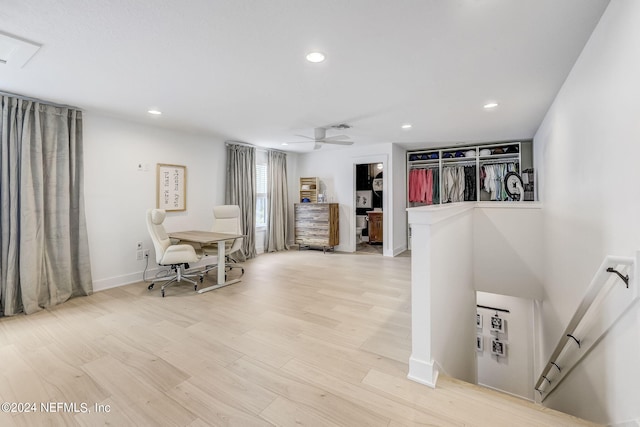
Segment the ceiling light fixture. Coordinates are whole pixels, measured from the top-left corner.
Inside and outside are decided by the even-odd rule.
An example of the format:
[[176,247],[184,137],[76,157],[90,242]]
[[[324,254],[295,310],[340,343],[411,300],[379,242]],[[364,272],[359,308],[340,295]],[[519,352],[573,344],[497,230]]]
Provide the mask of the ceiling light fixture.
[[163,113],[160,111],[155,109],[152,109],[148,110],[148,113],[154,115],[160,115]]
[[486,104],[482,107],[485,109],[492,109],[497,107],[498,105],[499,104],[495,102],[491,102]]
[[289,143],[284,142],[280,145],[285,146],[289,145],[287,144]]
[[324,61],[325,60],[325,56],[323,53],[319,52],[311,52],[306,55],[307,62],[308,61],[314,63],[319,63]]
[[411,129],[412,127],[412,125],[407,123],[408,124],[404,124],[400,127],[403,129]]

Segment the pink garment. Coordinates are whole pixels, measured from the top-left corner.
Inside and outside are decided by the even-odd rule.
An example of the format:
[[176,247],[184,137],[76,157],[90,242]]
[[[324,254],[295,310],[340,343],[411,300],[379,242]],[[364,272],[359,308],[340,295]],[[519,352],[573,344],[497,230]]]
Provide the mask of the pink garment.
[[428,170],[426,171],[425,194],[425,203],[429,205],[433,204],[433,172],[432,170]]

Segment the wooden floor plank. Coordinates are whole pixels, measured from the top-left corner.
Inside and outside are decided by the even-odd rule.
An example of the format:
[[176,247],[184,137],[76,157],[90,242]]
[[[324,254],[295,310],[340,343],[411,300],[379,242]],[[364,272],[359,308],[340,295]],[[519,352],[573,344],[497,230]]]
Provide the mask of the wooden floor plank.
[[[436,390],[407,380],[411,325],[410,258],[295,250],[261,255],[244,263],[246,272],[240,283],[198,295],[191,286],[171,286],[163,299],[157,288],[149,292],[145,282],[102,291],[32,315],[0,318],[0,399],[6,402],[39,402],[87,403],[92,410],[87,413],[0,413],[0,426],[77,426],[128,425],[181,426],[378,426],[393,427],[422,425],[455,426],[466,425],[583,426],[589,423],[501,393],[441,376]],[[212,285],[216,275],[210,275],[201,286]],[[95,411],[109,406],[109,411]]]

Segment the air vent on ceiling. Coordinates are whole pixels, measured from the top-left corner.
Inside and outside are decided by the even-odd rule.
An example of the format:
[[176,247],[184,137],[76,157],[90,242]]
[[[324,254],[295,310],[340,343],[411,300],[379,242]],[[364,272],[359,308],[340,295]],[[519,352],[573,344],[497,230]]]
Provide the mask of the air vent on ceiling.
[[33,56],[37,52],[41,46],[37,44],[14,37],[6,34],[0,33],[0,65],[4,65],[16,69],[22,68]]
[[331,126],[331,128],[340,129],[350,129],[352,126],[349,125],[344,123],[340,123],[342,124],[339,124]]

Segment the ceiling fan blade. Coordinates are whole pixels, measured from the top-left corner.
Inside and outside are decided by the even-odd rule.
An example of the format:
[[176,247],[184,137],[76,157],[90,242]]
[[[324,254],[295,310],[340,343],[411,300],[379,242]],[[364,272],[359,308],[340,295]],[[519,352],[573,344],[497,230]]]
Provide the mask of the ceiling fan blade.
[[347,135],[337,135],[335,136],[331,136],[323,139],[326,141],[334,140],[348,140],[351,138]]
[[321,142],[328,144],[343,145],[347,146],[349,145],[353,145],[354,142],[352,141],[333,140],[325,140]]
[[294,136],[303,138],[307,139],[311,141],[314,141],[314,138],[312,137],[307,136],[298,134],[294,135]]

